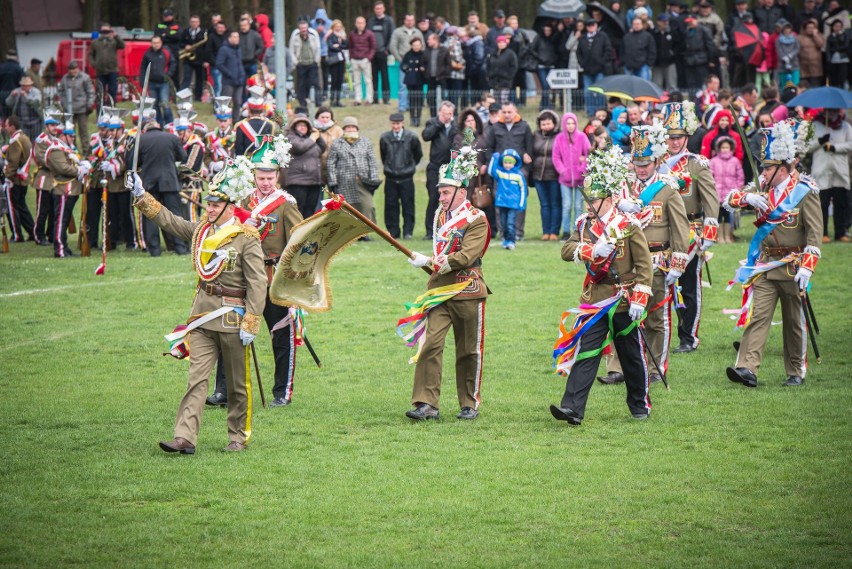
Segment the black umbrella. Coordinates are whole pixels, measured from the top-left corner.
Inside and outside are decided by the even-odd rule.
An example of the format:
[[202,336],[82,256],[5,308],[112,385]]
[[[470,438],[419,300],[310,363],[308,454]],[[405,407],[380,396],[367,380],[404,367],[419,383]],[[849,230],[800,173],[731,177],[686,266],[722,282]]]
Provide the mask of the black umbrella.
[[659,102],[663,94],[661,89],[655,84],[642,78],[630,75],[614,75],[606,77],[589,88],[590,91],[601,93],[610,96],[616,96],[620,98],[627,98],[640,101],[646,101]]
[[542,2],[538,8],[537,16],[554,19],[560,19],[572,17],[577,18],[586,8],[585,4],[579,0],[548,0]]
[[596,10],[600,11],[603,15],[603,19],[601,22],[601,29],[609,34],[613,34],[617,38],[621,38],[625,32],[625,22],[623,18],[608,8],[597,2],[591,2],[587,4],[586,11],[590,14]]

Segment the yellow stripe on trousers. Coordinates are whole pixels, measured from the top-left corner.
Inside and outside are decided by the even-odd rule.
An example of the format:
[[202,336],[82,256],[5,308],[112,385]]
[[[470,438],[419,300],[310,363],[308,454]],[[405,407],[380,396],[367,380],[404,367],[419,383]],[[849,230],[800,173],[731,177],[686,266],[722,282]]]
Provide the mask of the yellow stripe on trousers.
[[251,437],[252,400],[251,370],[249,356],[249,346],[244,346],[245,368],[245,384],[247,396],[247,406],[245,432],[246,434],[246,444],[248,443]]

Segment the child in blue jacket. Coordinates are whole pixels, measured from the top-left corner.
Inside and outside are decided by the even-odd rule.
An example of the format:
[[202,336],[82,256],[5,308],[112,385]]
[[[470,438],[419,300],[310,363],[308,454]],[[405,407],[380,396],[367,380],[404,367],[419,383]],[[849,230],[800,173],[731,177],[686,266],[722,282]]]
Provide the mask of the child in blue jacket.
[[612,113],[612,119],[607,127],[613,144],[618,144],[622,149],[629,153],[631,146],[630,141],[631,128],[627,123],[627,111],[625,107],[619,106],[614,109]]
[[499,208],[501,223],[503,230],[503,249],[515,250],[515,222],[518,212],[526,209],[528,190],[526,179],[521,170],[521,157],[514,149],[507,149],[500,153],[494,153],[491,158],[488,169],[489,174],[495,182],[495,206]]

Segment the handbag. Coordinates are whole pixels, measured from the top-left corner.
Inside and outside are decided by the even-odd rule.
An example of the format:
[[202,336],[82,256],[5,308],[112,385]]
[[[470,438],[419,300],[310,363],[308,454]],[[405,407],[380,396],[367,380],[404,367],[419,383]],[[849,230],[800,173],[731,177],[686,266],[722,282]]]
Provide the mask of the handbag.
[[490,207],[493,203],[493,197],[492,190],[487,186],[481,184],[481,176],[477,176],[477,184],[473,189],[470,200],[473,206],[479,209],[484,209]]

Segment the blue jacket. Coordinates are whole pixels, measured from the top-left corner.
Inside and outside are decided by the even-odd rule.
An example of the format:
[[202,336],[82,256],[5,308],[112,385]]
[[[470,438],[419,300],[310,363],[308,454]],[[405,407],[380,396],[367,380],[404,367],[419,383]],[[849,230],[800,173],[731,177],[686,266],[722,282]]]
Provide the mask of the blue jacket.
[[[495,183],[495,199],[494,206],[525,211],[528,191],[526,178],[521,170],[522,161],[520,155],[514,149],[507,149],[500,153],[493,153],[489,164],[488,171]],[[515,158],[516,162],[510,170],[506,170],[501,163],[504,156],[511,156]]]
[[[319,8],[316,12],[314,17],[310,22],[310,27],[317,31],[320,39],[321,53],[321,57],[328,57],[328,45],[324,38],[326,34],[331,28],[332,19],[331,21],[325,9]],[[320,32],[318,28],[322,26],[324,31]],[[322,25],[318,20],[323,19]]]
[[620,106],[613,109],[612,118],[607,128],[608,128],[613,143],[620,145],[624,149],[630,150],[630,140],[631,128],[626,122],[623,124],[619,124],[617,120],[619,116],[627,112],[625,107]]
[[246,83],[247,78],[242,64],[239,46],[233,46],[227,42],[219,49],[216,60],[216,67],[222,74],[222,85],[243,87]]

